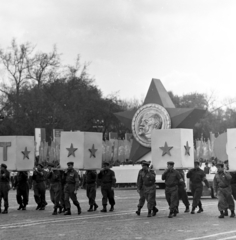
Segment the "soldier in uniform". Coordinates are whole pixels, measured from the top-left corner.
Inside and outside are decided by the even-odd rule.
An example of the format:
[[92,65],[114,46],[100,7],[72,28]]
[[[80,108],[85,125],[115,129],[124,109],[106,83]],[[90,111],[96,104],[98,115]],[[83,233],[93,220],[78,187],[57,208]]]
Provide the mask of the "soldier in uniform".
[[14,189],[15,187],[17,191],[16,196],[17,202],[19,205],[18,209],[16,210],[26,210],[26,206],[28,205],[29,195],[29,191],[28,176],[28,172],[26,171],[20,171],[22,172],[18,172],[15,178],[14,185]]
[[219,218],[224,218],[225,214],[224,215],[224,211],[228,211],[226,210],[229,209],[231,210],[231,214],[230,217],[235,217],[235,211],[234,213],[235,208],[235,204],[232,196],[232,192],[230,184],[230,182],[232,178],[230,174],[231,173],[226,172],[223,167],[224,167],[223,163],[218,163],[217,166],[218,171],[215,176],[213,182],[214,190],[218,199],[218,208],[220,212],[220,214]]
[[[8,212],[9,203],[8,200],[8,193],[10,189],[10,174],[8,170],[7,169],[7,165],[5,164],[1,164],[0,179],[0,213],[2,212],[2,214],[7,214]],[[4,201],[4,210],[5,211],[1,211],[1,206],[2,198]]]
[[[137,184],[137,190],[139,193],[141,199],[141,196],[145,196],[144,197],[147,202],[148,213],[147,217],[155,216],[158,211],[159,210],[155,207],[156,205],[156,190],[155,179],[156,175],[154,171],[150,169],[149,168],[150,163],[146,161],[142,161],[142,171],[139,172]],[[135,214],[140,215],[140,211],[141,209],[139,204],[138,206],[138,210]],[[145,204],[142,202],[143,200],[142,198],[141,200],[141,204]]]
[[54,205],[54,210],[52,214],[53,215],[57,215],[57,211],[59,208],[60,212],[59,210],[60,213],[62,208],[60,204],[60,203],[62,187],[61,184],[62,179],[61,178],[61,174],[60,170],[53,170],[50,168],[54,167],[54,164],[50,163],[48,166],[49,171],[48,178],[50,185],[49,192],[50,190],[50,198]]
[[32,179],[34,182],[34,194],[35,202],[37,203],[37,207],[36,210],[45,210],[45,206],[47,205],[46,200],[46,181],[45,183],[46,178],[46,174],[43,169],[43,165],[39,163],[33,173]]
[[96,211],[98,207],[98,206],[95,201],[96,197],[96,191],[97,185],[96,187],[97,177],[97,172],[94,170],[87,170],[85,174],[85,180],[84,178],[86,185],[86,193],[89,200],[90,209],[89,207],[88,212]]
[[203,170],[200,169],[198,160],[197,162],[196,160],[194,163],[194,168],[189,170],[186,177],[190,179],[191,186],[191,190],[193,198],[191,214],[194,214],[197,206],[199,207],[199,209],[197,213],[199,213],[203,212],[202,204],[200,199],[201,199],[202,192],[203,190],[203,186],[202,181],[204,181],[210,192],[212,190],[209,188],[209,184],[206,178],[206,176]]
[[109,211],[114,211],[115,200],[114,199],[114,189],[116,181],[115,174],[109,167],[109,163],[107,162],[106,162],[102,165],[104,165],[104,169],[100,171],[100,172],[98,175],[98,180],[100,181],[101,185],[101,190],[103,198],[102,197],[103,210],[102,208],[101,212],[107,212],[107,207],[106,209],[107,204],[107,200],[108,200],[111,207]]
[[78,211],[78,215],[82,214],[81,213],[81,208],[76,196],[79,186],[79,176],[78,174],[73,167],[74,166],[74,162],[68,162],[67,164],[68,168],[66,172],[65,171],[65,176],[64,197],[66,211],[65,211],[64,215],[71,215],[71,210],[70,199],[72,200],[74,205],[76,206]]
[[[235,201],[236,199],[236,172],[229,172],[232,178],[231,179],[231,184],[232,194]],[[229,168],[228,164],[228,160],[227,160],[223,163],[225,163],[225,170],[228,170]]]
[[[186,206],[185,212],[189,212],[190,211],[189,208],[190,205],[188,197],[186,190],[185,178],[183,170],[179,169],[176,169],[179,173],[181,177],[182,181],[179,182],[178,187],[178,195],[179,199],[182,199],[183,204],[184,202],[185,208]],[[177,211],[178,213],[178,210]]]
[[168,162],[167,163],[167,168],[163,174],[162,175],[162,180],[165,180],[165,186],[166,184],[165,193],[166,199],[169,205],[170,212],[168,217],[171,218],[177,214],[178,212],[178,205],[179,201],[178,194],[178,186],[181,180],[182,181],[183,181],[178,171],[174,169],[174,162],[170,161]]

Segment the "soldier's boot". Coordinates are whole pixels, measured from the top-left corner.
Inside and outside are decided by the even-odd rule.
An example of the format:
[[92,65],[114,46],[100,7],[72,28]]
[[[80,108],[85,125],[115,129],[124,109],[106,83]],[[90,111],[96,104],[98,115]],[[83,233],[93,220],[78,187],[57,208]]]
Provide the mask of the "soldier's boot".
[[173,216],[176,217],[178,212],[177,208],[176,210],[175,208],[173,211]]
[[59,206],[59,210],[58,213],[61,214],[62,212],[62,206]]
[[38,210],[42,207],[40,206],[42,205],[38,204],[35,210]]
[[179,210],[177,206],[176,208],[176,214],[180,213],[179,212]]
[[192,207],[191,214],[195,214],[195,207]]
[[66,210],[65,206],[63,206],[62,208],[62,212],[63,214]]
[[57,215],[57,208],[55,207],[53,212],[52,215]]
[[94,211],[96,211],[98,207],[98,206],[95,202],[94,207]]
[[112,212],[114,211],[114,205],[111,205],[111,207],[109,211]]
[[234,210],[231,210],[231,214],[230,217],[233,218],[235,217],[235,213]]
[[225,216],[228,216],[228,210],[226,209],[224,213]]
[[106,205],[103,205],[103,210],[102,208],[101,212],[107,212],[107,210]]
[[199,206],[199,210],[196,212],[199,213],[203,212],[203,210],[202,206]]
[[220,216],[217,217],[220,218],[224,218],[224,216],[225,216],[223,211],[220,211]]
[[42,206],[38,209],[41,210],[45,210],[45,206]]
[[173,218],[173,213],[172,209],[169,213],[168,219],[169,218]]
[[190,211],[189,206],[187,206],[184,212],[186,212],[186,213]]
[[148,210],[148,214],[147,217],[151,217],[152,216],[151,211],[152,210]]
[[137,209],[136,213],[139,217],[141,212],[141,207],[138,207],[138,211]]
[[152,216],[156,216],[156,213],[159,211],[154,205],[153,210]]
[[86,211],[91,212],[93,211],[93,205],[90,205],[90,208]]
[[23,209],[23,205],[21,204],[20,204],[17,210],[19,210]]
[[3,212],[1,213],[3,214],[7,214],[8,212],[8,208],[5,208]]
[[82,214],[81,213],[81,208],[79,204],[77,206],[78,215]]
[[23,204],[22,210],[26,210],[26,208],[27,204]]
[[71,213],[70,209],[67,209],[64,213],[64,215],[71,215]]

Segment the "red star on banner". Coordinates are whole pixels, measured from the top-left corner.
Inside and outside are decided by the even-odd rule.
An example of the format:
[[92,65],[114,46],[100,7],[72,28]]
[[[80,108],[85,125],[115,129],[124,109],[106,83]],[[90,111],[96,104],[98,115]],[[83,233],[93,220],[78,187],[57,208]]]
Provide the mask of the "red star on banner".
[[166,155],[167,153],[170,157],[171,155],[170,150],[174,147],[168,147],[168,145],[166,141],[164,147],[160,147],[161,150],[163,151],[162,156]]
[[93,144],[91,149],[89,149],[90,153],[90,159],[92,157],[96,158],[95,154],[97,150],[96,148],[95,150],[94,144]]
[[188,142],[187,140],[186,145],[185,147],[184,145],[185,151],[185,155],[189,155],[190,157],[190,148],[192,147],[189,147]]
[[72,142],[70,148],[66,148],[68,151],[68,156],[69,158],[72,154],[75,158],[75,152],[77,149],[78,148],[74,148]]
[[24,154],[23,159],[27,158],[28,159],[29,159],[29,155],[30,151],[27,151],[27,147],[26,146],[24,151],[22,151],[23,156]]
[[[201,119],[205,112],[205,110],[198,109],[192,108],[175,108],[175,107],[171,99],[163,85],[160,80],[156,79],[152,79],[150,86],[143,105],[154,103],[152,104],[158,104],[165,108],[169,114],[171,119],[171,128],[188,128],[192,129],[197,122]],[[135,162],[151,151],[151,148],[142,146],[134,137],[129,159],[130,158],[133,162]],[[136,112],[136,110],[129,111],[121,112],[115,114],[118,119],[122,122],[129,128],[131,128],[132,119]]]

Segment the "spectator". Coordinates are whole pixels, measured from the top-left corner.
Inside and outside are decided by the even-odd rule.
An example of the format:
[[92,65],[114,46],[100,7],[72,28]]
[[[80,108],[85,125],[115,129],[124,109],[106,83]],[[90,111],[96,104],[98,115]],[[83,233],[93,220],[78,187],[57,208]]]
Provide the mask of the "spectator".
[[210,174],[216,174],[217,173],[217,169],[214,162],[212,162],[212,166],[210,168]]
[[208,166],[208,162],[205,162],[204,172],[205,174],[209,174],[210,172],[210,167]]

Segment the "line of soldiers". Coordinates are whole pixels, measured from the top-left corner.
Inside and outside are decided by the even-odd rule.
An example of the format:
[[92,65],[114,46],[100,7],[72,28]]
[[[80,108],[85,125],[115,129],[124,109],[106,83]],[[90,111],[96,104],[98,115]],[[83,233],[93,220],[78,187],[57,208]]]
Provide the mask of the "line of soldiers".
[[[44,171],[42,164],[38,164],[34,171],[32,176],[33,182],[34,199],[37,204],[36,210],[44,210],[47,204],[46,199],[46,180],[48,179],[50,183],[50,198],[54,206],[53,216],[59,213],[64,213],[64,215],[71,215],[71,211],[70,198],[77,209],[79,214],[81,214],[81,208],[77,198],[77,193],[79,186],[79,175],[73,167],[74,163],[69,161],[67,164],[68,167],[66,171],[57,168],[52,164],[48,164],[49,172]],[[97,181],[100,181],[102,196],[103,196],[102,201],[103,208],[100,212],[107,212],[107,206],[108,200],[111,207],[109,211],[114,211],[115,200],[114,199],[114,189],[116,181],[114,172],[109,167],[109,163],[106,162],[103,169],[98,173],[94,170],[87,170],[85,175],[86,187],[86,191],[89,202],[89,206],[88,212],[95,211],[97,210],[98,206],[95,200],[96,198]],[[28,205],[29,195],[28,172],[22,171],[17,173],[13,186],[16,190],[16,198],[19,205],[18,210],[26,210],[26,206]],[[7,214],[9,205],[8,198],[8,193],[10,189],[10,175],[6,164],[1,164],[0,179],[0,213]],[[1,209],[2,203],[2,198],[4,202],[4,210]]]
[[[186,208],[185,213],[190,212],[190,205],[186,189],[185,178],[183,170],[179,169],[174,169],[174,162],[170,161],[167,164],[167,168],[162,175],[162,178],[165,182],[165,196],[170,209],[168,217],[171,218],[175,217],[179,212],[178,205],[181,198]],[[229,173],[224,170],[224,165],[218,162],[217,167],[218,171],[215,176],[213,182],[214,190],[218,199],[218,208],[220,212],[219,218],[224,218],[224,216],[228,216],[228,209],[230,209],[231,213],[230,217],[235,217],[235,207],[234,198],[236,201],[236,173],[234,172]],[[139,200],[138,209],[135,213],[139,216],[143,207],[146,199],[147,203],[148,213],[147,217],[155,216],[158,211],[156,207],[156,196],[155,173],[151,168],[149,168],[150,163],[144,160],[141,162],[142,168],[139,172],[137,180],[137,190],[140,196]],[[191,185],[190,186],[193,198],[191,214],[195,214],[195,211],[198,206],[197,214],[204,211],[202,206],[201,199],[203,188],[203,181],[211,193],[211,189],[205,175],[204,171],[200,169],[198,161],[194,161],[194,168],[188,171],[187,176],[190,180]]]

